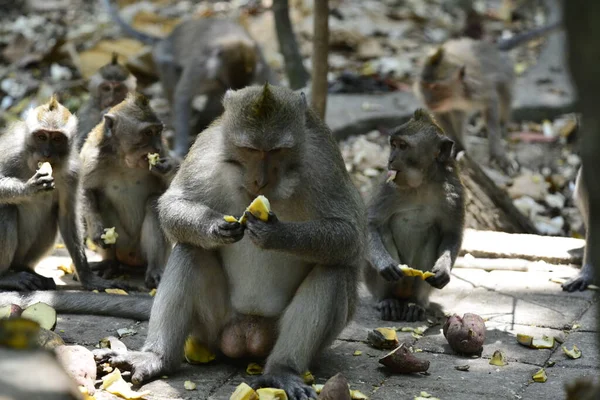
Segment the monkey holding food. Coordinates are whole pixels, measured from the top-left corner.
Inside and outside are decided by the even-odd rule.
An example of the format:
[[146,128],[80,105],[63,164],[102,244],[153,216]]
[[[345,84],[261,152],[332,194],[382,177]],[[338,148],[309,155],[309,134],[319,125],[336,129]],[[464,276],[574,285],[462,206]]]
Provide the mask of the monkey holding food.
[[[77,154],[71,154],[72,143],[77,130],[77,118],[58,102],[55,96],[46,103],[28,111],[24,120],[16,123],[0,134],[0,227],[0,290],[14,290],[21,291],[54,289],[56,285],[52,279],[34,273],[35,264],[53,249],[58,228],[75,266],[76,274],[83,286],[88,289],[104,289],[115,285],[115,283],[95,276],[89,267],[84,251],[78,203],[79,183],[79,164]],[[12,275],[9,270],[19,272]]]
[[475,40],[468,38],[452,39],[437,48],[435,52],[427,57],[414,85],[414,92],[424,105],[432,112],[446,134],[454,140],[458,150],[464,150],[464,133],[466,120],[474,111],[481,111],[487,127],[490,157],[496,163],[509,175],[517,171],[518,165],[508,157],[502,142],[502,134],[510,120],[514,81],[514,67],[508,57],[502,52],[516,47],[521,44],[557,29],[561,24],[554,23],[494,44],[481,40]]
[[[233,358],[267,356],[264,374],[252,384],[256,387],[274,387],[284,389],[291,400],[316,398],[314,391],[300,376],[319,352],[336,338],[355,312],[360,265],[365,256],[366,214],[359,193],[351,182],[333,134],[307,105],[304,96],[282,87],[267,85],[227,92],[223,100],[225,112],[195,142],[166,193],[159,199],[159,215],[164,232],[175,242],[153,304],[147,339],[141,351],[123,355],[98,352],[97,356],[116,364],[132,364],[132,381],[140,383],[172,371],[180,365],[183,346],[188,335],[207,348]],[[246,211],[244,224],[225,216],[239,215],[257,195],[265,195],[273,210],[265,222]]]
[[177,168],[177,161],[167,157],[162,135],[163,125],[150,107],[147,98],[138,93],[130,93],[124,101],[109,110],[103,117],[103,121],[92,130],[81,151],[82,168],[81,179],[83,192],[82,201],[88,237],[97,245],[103,259],[99,268],[110,274],[122,264],[130,266],[147,266],[145,282],[149,288],[157,287],[171,247],[164,235],[158,221],[157,199],[167,188]]
[[[111,16],[125,33],[147,44],[153,45],[153,58],[167,98],[171,106],[175,131],[175,143],[174,150],[177,156],[185,157],[191,143],[190,137],[200,132],[223,112],[222,99],[227,89],[239,89],[254,84],[277,83],[277,79],[267,64],[258,45],[240,25],[228,19],[216,18],[207,18],[187,20],[178,25],[165,40],[135,30],[123,20],[110,0],[103,0]],[[202,111],[192,116],[192,102],[196,96],[206,95],[206,102]],[[190,123],[194,119],[198,119],[192,127]]]
[[[369,245],[370,254],[368,264],[364,270],[365,282],[378,303],[377,307],[383,320],[416,321],[424,318],[432,288],[442,289],[450,280],[450,272],[462,244],[465,214],[464,203],[464,190],[451,154],[454,142],[444,135],[443,131],[426,111],[418,109],[409,121],[392,131],[389,138],[391,149],[388,164],[388,178],[380,186],[371,200],[368,209]],[[398,264],[404,264],[411,268],[431,272],[425,280],[418,276],[406,276]]]
[[111,108],[122,102],[128,94],[134,92],[136,88],[136,79],[125,66],[118,63],[118,57],[117,53],[113,53],[111,61],[107,64],[101,67],[90,79],[88,86],[90,97],[82,106],[78,113],[79,124],[74,144],[76,151],[80,152],[83,145],[90,131],[98,124],[102,121],[102,115]]

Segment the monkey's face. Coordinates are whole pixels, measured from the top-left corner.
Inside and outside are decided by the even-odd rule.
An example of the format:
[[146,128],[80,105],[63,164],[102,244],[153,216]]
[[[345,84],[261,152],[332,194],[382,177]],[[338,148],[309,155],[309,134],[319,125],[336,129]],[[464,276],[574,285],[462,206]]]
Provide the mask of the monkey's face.
[[438,127],[430,123],[418,123],[412,120],[397,129],[390,137],[390,144],[391,150],[388,165],[390,179],[398,186],[404,188],[418,188],[427,180],[438,162],[446,161],[450,156],[453,142],[442,134]]
[[439,112],[447,112],[460,107],[465,97],[464,90],[464,85],[465,69],[463,67],[452,73],[450,77],[438,77],[434,74],[428,79],[419,79],[416,83],[415,89],[418,95],[430,111]]
[[105,121],[104,124],[105,134],[114,138],[118,151],[128,168],[148,168],[148,161],[147,157],[148,153],[160,153],[162,148],[162,135],[163,127],[162,123],[156,122],[147,122],[134,117],[130,117],[125,113],[120,114],[121,113],[109,113],[104,116]]
[[68,138],[64,132],[59,130],[51,130],[39,129],[31,132],[28,142],[28,146],[31,152],[31,163],[35,166],[41,162],[48,162],[55,167],[68,157],[69,151],[69,143]]
[[128,88],[124,82],[116,81],[110,81],[106,80],[99,85],[97,91],[99,103],[101,109],[105,109],[113,107],[122,102],[125,98],[128,92]]

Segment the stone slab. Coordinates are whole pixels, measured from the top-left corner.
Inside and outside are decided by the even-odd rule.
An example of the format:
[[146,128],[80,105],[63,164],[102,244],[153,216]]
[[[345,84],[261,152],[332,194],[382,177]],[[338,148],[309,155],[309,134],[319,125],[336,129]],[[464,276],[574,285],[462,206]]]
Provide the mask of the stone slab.
[[117,329],[127,328],[135,330],[137,333],[131,336],[127,336],[120,339],[130,350],[139,350],[142,346],[146,337],[148,324],[147,322],[137,322],[129,319],[98,316],[59,314],[55,332],[59,334],[67,344],[79,344],[92,349],[97,345],[100,339],[109,336],[113,336],[118,337]]
[[600,354],[597,349],[598,349],[597,334],[593,332],[582,332],[574,331],[568,335],[567,339],[564,344],[565,348],[571,350],[575,344],[583,354],[579,359],[571,359],[566,356],[561,348],[558,348],[552,357],[558,367],[587,369],[591,368],[600,369]]
[[537,383],[532,381],[526,385],[522,392],[519,393],[519,399],[526,400],[565,400],[565,384],[573,382],[576,378],[584,377],[597,378],[600,374],[599,369],[585,369],[563,368],[559,368],[555,367],[545,369],[548,377],[547,381],[543,383]]
[[598,311],[599,304],[596,302],[585,312],[577,322],[580,326],[579,331],[589,331],[598,332],[598,325],[597,321]]

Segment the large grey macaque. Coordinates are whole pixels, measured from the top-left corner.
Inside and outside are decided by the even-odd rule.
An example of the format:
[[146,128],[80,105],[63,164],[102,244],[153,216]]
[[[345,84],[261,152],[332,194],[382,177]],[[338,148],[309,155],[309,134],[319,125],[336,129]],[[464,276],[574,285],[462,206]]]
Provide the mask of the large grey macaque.
[[[150,288],[158,286],[171,246],[166,239],[158,222],[157,199],[167,188],[177,167],[177,162],[167,156],[162,137],[163,125],[150,107],[147,98],[138,93],[131,93],[124,101],[107,112],[102,122],[90,134],[81,151],[82,169],[81,178],[83,193],[84,214],[88,235],[98,247],[104,261],[99,267],[110,274],[122,264],[130,266],[147,266],[145,283]],[[115,244],[107,246],[101,237],[105,228],[115,227],[118,237]],[[155,164],[149,163],[148,154],[157,153],[160,157]]]
[[[450,272],[462,244],[465,216],[463,187],[458,175],[454,160],[451,156],[453,141],[445,136],[442,130],[426,111],[417,109],[411,120],[392,131],[390,135],[391,151],[388,166],[388,179],[381,185],[371,201],[368,210],[370,260],[365,272],[366,284],[378,302],[377,307],[383,320],[416,321],[424,318],[432,287],[442,289],[450,280]],[[432,271],[435,275],[423,281],[420,277],[405,277],[399,267],[399,263],[423,271]]]
[[[102,0],[112,17],[125,33],[145,43],[153,45],[153,58],[167,98],[170,103],[173,115],[173,123],[176,133],[174,150],[178,157],[185,157],[191,143],[190,137],[205,129],[211,122],[223,112],[222,99],[227,89],[239,89],[253,84],[276,83],[277,79],[268,66],[258,45],[240,25],[228,19],[216,18],[207,18],[187,20],[178,25],[167,38],[162,39],[137,31],[121,18],[116,7],[108,0]],[[199,95],[207,96],[202,112],[192,113],[192,101]],[[195,123],[191,124],[192,119],[196,119]]]
[[111,108],[122,102],[128,94],[135,91],[136,87],[136,79],[125,66],[118,63],[118,55],[113,52],[111,62],[101,67],[90,79],[88,86],[90,97],[86,103],[84,103],[78,113],[79,124],[74,146],[78,152],[80,151],[90,131],[98,124],[102,121],[102,115]]
[[589,197],[583,178],[581,167],[577,175],[574,193],[574,199],[577,207],[582,215],[584,224],[586,229],[586,244],[584,252],[584,263],[578,275],[574,278],[562,284],[563,290],[570,292],[585,290],[594,280],[594,268],[591,262],[590,253],[588,246],[590,245],[589,236]]
[[[21,291],[54,289],[56,285],[52,279],[43,277],[33,272],[37,262],[53,248],[58,227],[75,266],[77,276],[86,289],[104,289],[115,285],[115,283],[95,276],[90,269],[85,255],[78,211],[79,167],[77,154],[71,154],[71,144],[77,129],[77,119],[52,96],[49,102],[29,111],[24,121],[18,122],[0,135],[0,232],[0,290],[14,290]],[[52,166],[51,171],[39,168],[38,163],[47,162]],[[9,270],[19,272],[11,275]]]
[[[339,149],[329,130],[307,106],[304,96],[282,87],[266,85],[227,92],[224,99],[224,114],[198,137],[166,193],[159,200],[160,219],[165,232],[175,243],[153,305],[147,339],[141,351],[125,355],[109,354],[112,364],[131,364],[133,382],[140,383],[176,369],[181,364],[184,341],[188,335],[214,351],[220,350],[228,357],[267,356],[264,374],[253,383],[255,387],[280,387],[293,400],[316,398],[314,391],[300,377],[318,352],[330,343],[349,321],[355,309],[359,268],[365,256],[366,214],[360,197],[347,174]],[[247,213],[247,225],[223,220],[225,215],[240,215],[252,200],[261,193],[269,199],[273,212],[266,223]]]

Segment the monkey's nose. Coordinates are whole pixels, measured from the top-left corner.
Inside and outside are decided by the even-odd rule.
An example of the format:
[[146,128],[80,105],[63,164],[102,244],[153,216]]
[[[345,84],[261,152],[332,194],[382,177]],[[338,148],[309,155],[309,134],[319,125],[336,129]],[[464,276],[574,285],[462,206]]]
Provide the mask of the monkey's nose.
[[258,179],[260,180],[255,180],[254,185],[256,189],[257,192],[261,190],[267,186],[268,184],[268,180],[266,179]]

